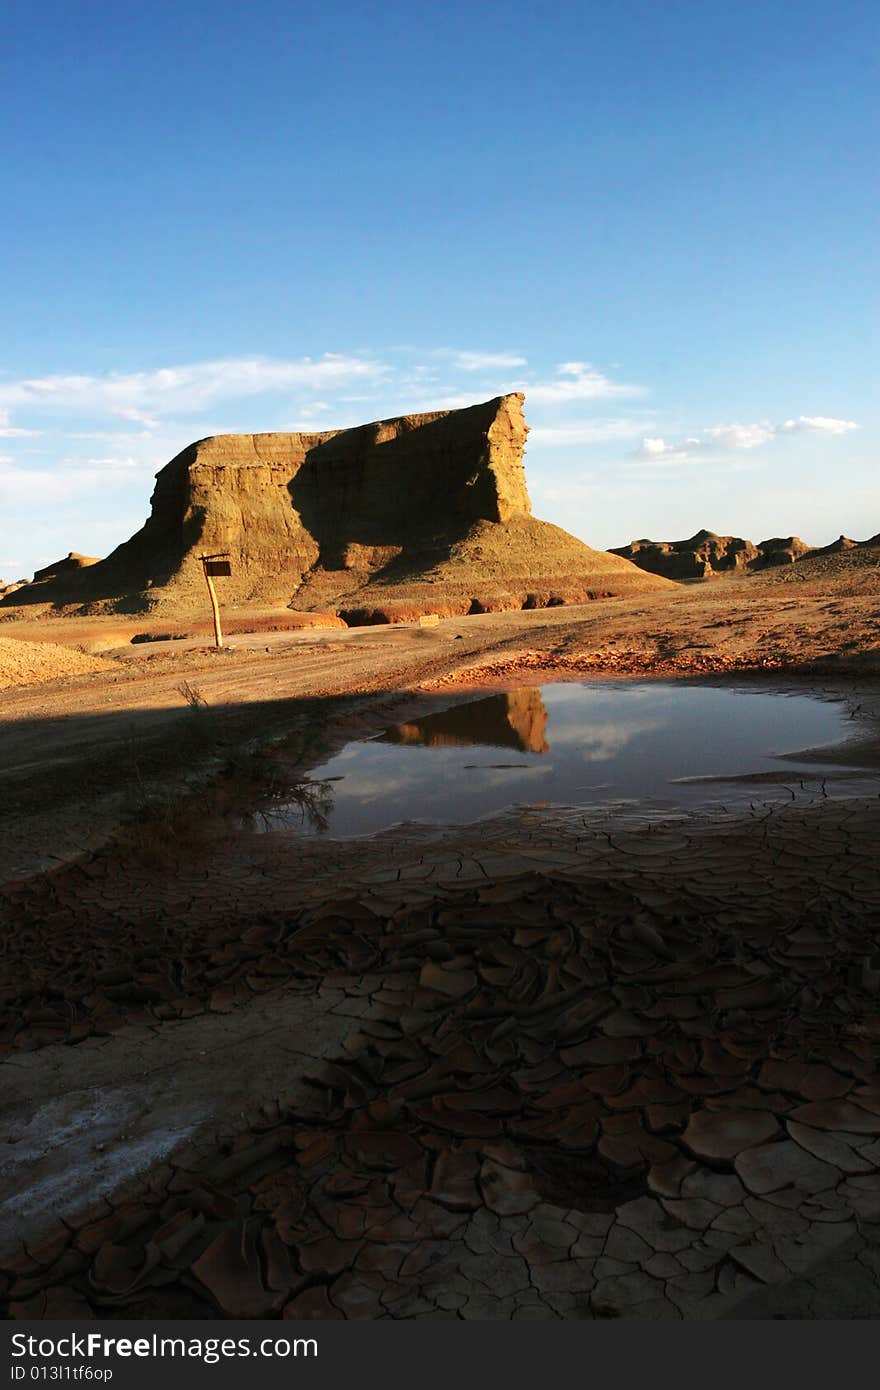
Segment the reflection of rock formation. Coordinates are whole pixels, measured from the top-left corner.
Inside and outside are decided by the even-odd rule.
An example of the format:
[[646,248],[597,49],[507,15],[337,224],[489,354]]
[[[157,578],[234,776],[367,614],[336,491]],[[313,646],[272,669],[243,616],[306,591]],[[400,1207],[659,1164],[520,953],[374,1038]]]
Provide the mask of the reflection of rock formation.
[[401,744],[441,747],[477,745],[510,748],[523,752],[544,753],[549,749],[545,737],[548,716],[538,689],[524,689],[479,700],[428,716],[423,719],[398,725],[386,731],[378,741]]

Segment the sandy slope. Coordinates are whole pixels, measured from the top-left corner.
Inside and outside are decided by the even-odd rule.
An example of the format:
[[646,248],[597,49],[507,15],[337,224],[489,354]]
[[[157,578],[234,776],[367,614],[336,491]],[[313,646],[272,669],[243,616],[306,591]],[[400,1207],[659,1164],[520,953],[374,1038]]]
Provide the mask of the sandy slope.
[[33,685],[60,678],[107,670],[107,663],[96,656],[79,651],[69,646],[51,642],[31,642],[0,637],[0,690]]

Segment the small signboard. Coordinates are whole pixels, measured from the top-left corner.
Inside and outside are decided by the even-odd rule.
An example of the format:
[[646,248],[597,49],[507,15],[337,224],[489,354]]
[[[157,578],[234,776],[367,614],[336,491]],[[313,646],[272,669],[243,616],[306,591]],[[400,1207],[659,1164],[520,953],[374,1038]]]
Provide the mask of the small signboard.
[[221,576],[226,577],[231,576],[231,564],[229,560],[215,559],[204,561],[205,567],[205,573],[209,576],[214,577]]

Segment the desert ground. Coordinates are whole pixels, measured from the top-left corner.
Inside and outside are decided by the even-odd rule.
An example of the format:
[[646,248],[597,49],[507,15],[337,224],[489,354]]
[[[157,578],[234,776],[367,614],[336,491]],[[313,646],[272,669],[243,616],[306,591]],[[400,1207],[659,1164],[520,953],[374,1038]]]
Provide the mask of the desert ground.
[[[0,1267],[9,1317],[584,1318],[876,1317],[880,1312],[880,871],[880,590],[876,566],[830,558],[816,571],[711,581],[585,604],[377,626],[294,628],[284,610],[230,613],[228,649],[213,650],[206,625],[172,633],[159,617],[15,617],[0,624],[0,920],[3,945],[0,1181],[5,1201]],[[470,827],[403,825],[353,841],[307,836],[260,818],[336,748],[471,693],[558,681],[637,679],[807,693],[845,705],[853,733],[846,743],[802,757],[817,768],[718,782],[699,804],[648,816],[635,807],[510,809]]]

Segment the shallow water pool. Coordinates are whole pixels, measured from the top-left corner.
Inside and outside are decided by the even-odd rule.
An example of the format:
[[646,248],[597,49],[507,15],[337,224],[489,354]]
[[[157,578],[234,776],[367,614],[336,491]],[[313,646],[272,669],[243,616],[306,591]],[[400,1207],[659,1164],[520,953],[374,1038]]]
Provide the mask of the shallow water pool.
[[553,684],[457,701],[448,708],[390,728],[370,740],[352,743],[309,774],[315,793],[312,815],[293,802],[274,811],[271,822],[338,837],[369,834],[404,821],[464,825],[516,805],[586,806],[628,800],[685,805],[706,797],[706,788],[680,779],[736,776],[785,769],[797,778],[798,759],[779,762],[780,755],[841,742],[852,730],[844,707],[805,696],[659,683],[591,682],[587,684]]

